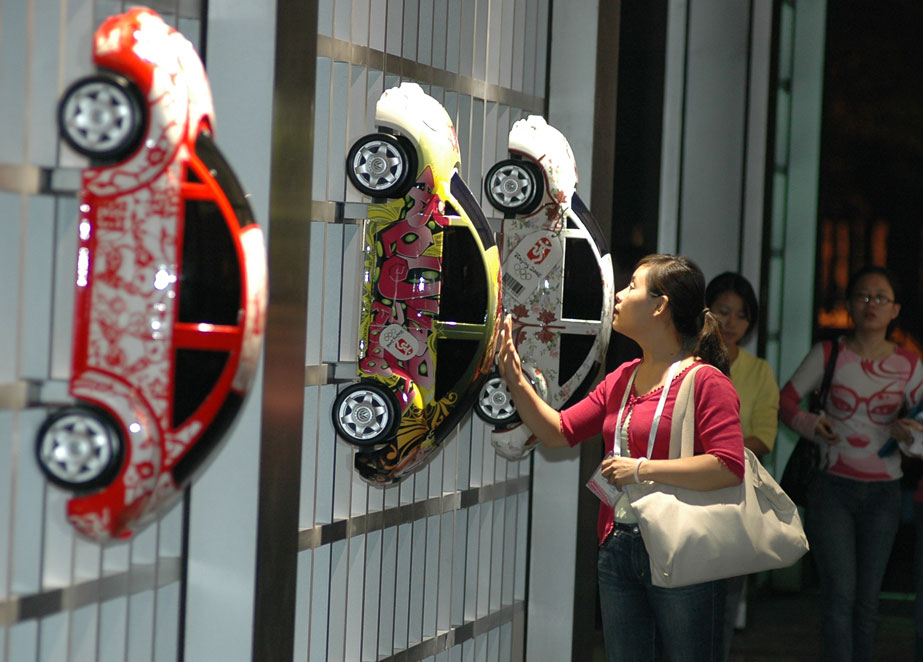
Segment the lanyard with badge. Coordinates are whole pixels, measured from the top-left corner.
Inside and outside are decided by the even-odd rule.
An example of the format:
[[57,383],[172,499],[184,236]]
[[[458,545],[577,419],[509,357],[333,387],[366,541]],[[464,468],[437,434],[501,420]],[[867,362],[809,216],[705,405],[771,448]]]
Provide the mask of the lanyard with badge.
[[[622,493],[620,489],[606,479],[602,473],[602,462],[596,470],[586,485],[598,498],[611,507],[615,506]],[[626,386],[618,413],[613,448],[606,456],[603,461],[612,457],[621,457],[623,453],[622,447],[623,439],[627,442],[627,437],[623,437],[622,430],[626,421],[625,411],[638,369],[637,366],[632,373]],[[676,360],[670,367],[652,420],[648,443],[647,455],[639,460],[649,458],[653,451],[657,430],[665,404],[667,394],[681,362]],[[627,445],[624,453],[629,457]]]

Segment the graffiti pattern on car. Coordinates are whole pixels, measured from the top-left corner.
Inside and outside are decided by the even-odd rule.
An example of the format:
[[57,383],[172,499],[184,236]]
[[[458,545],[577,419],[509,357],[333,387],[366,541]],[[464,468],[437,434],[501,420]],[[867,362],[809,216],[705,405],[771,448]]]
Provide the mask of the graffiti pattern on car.
[[[409,380],[422,390],[434,387],[435,363],[433,321],[438,312],[441,279],[442,231],[450,222],[439,210],[440,199],[432,191],[432,173],[428,167],[405,198],[405,204],[400,212],[403,217],[398,223],[387,223],[383,229],[376,223],[369,223],[367,240],[371,249],[367,251],[367,283],[376,283],[377,287],[364,299],[372,304],[365,317],[370,326],[362,335],[369,340],[359,364],[361,371],[388,379],[397,377]],[[404,411],[414,395],[408,392],[408,398],[401,404]]]

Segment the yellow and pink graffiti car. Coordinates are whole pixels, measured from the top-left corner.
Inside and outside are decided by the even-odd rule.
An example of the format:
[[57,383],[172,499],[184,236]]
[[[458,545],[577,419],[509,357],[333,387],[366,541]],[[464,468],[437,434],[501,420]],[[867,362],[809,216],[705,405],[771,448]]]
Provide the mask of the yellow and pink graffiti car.
[[414,83],[385,90],[376,105],[376,122],[381,131],[359,139],[348,152],[347,173],[354,186],[372,199],[364,226],[365,243],[360,314],[358,381],[339,391],[332,410],[334,425],[339,435],[357,448],[354,467],[365,480],[378,485],[394,484],[424,465],[471,408],[491,369],[501,313],[498,251],[492,231],[480,207],[459,173],[460,158],[455,128],[443,106]]

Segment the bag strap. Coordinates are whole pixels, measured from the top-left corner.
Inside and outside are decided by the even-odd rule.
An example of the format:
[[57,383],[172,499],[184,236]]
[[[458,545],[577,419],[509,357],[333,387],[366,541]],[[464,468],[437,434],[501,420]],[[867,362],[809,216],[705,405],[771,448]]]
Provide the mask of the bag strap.
[[822,408],[825,404],[831,383],[839,348],[839,339],[835,338],[832,342],[831,352],[825,365],[825,369],[821,385],[818,394],[818,408]]
[[694,384],[696,372],[707,365],[701,363],[691,367],[680,385],[674,405],[672,417],[669,458],[688,457],[694,454],[695,417],[694,412]]

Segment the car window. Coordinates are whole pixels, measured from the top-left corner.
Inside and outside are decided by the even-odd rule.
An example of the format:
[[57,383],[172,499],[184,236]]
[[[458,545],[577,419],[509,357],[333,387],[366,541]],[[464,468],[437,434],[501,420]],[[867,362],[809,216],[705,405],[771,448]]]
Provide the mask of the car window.
[[562,317],[566,319],[599,320],[603,305],[603,284],[598,261],[587,239],[579,238],[566,238],[565,243],[563,301],[562,308]]
[[565,333],[560,335],[560,348],[558,386],[565,384],[580,368],[593,348],[595,336],[591,335]]
[[238,252],[229,227],[216,202],[212,200],[186,200],[183,228],[181,272],[179,282],[178,302],[179,306],[178,318],[179,322],[237,325],[241,305],[241,278]]
[[223,370],[229,357],[228,352],[187,349],[176,349],[175,354],[173,407],[172,424],[174,429],[178,428],[192,415],[211,393]]
[[[215,199],[185,199],[182,228],[180,271],[177,286],[177,323],[182,324],[208,324],[234,326],[239,324],[242,301],[241,268],[237,245],[231,231],[237,232],[236,220],[225,218]],[[229,359],[229,352],[177,346],[175,350],[172,403],[172,424],[174,429],[183,425],[213,391]],[[208,137],[200,136],[195,150],[210,175],[217,178],[230,171]],[[248,208],[235,179],[231,176],[219,182],[229,198],[239,197],[244,208]],[[195,171],[193,164],[188,163],[184,175],[188,182],[201,184],[208,174]],[[253,219],[247,211],[243,218]]]
[[242,228],[255,222],[250,206],[241,186],[228,163],[207,132],[203,132],[197,137],[196,146],[196,154],[207,168],[227,197],[237,217],[238,223]]
[[571,207],[573,212],[581,221],[591,236],[600,254],[605,256],[609,251],[607,241],[598,222],[583,202],[581,198],[576,193],[573,195]]
[[451,192],[468,216],[475,228],[485,249],[495,245],[494,234],[480,206],[467,186],[458,173],[454,173],[452,178],[450,188]]
[[438,319],[445,321],[482,324],[486,323],[488,294],[487,278],[483,260],[477,243],[469,229],[463,226],[449,226],[442,233],[443,245],[442,278]]
[[442,338],[437,341],[436,356],[436,376],[434,394],[436,400],[442,399],[447,393],[458,390],[457,384],[478,357],[479,342],[475,340]]

